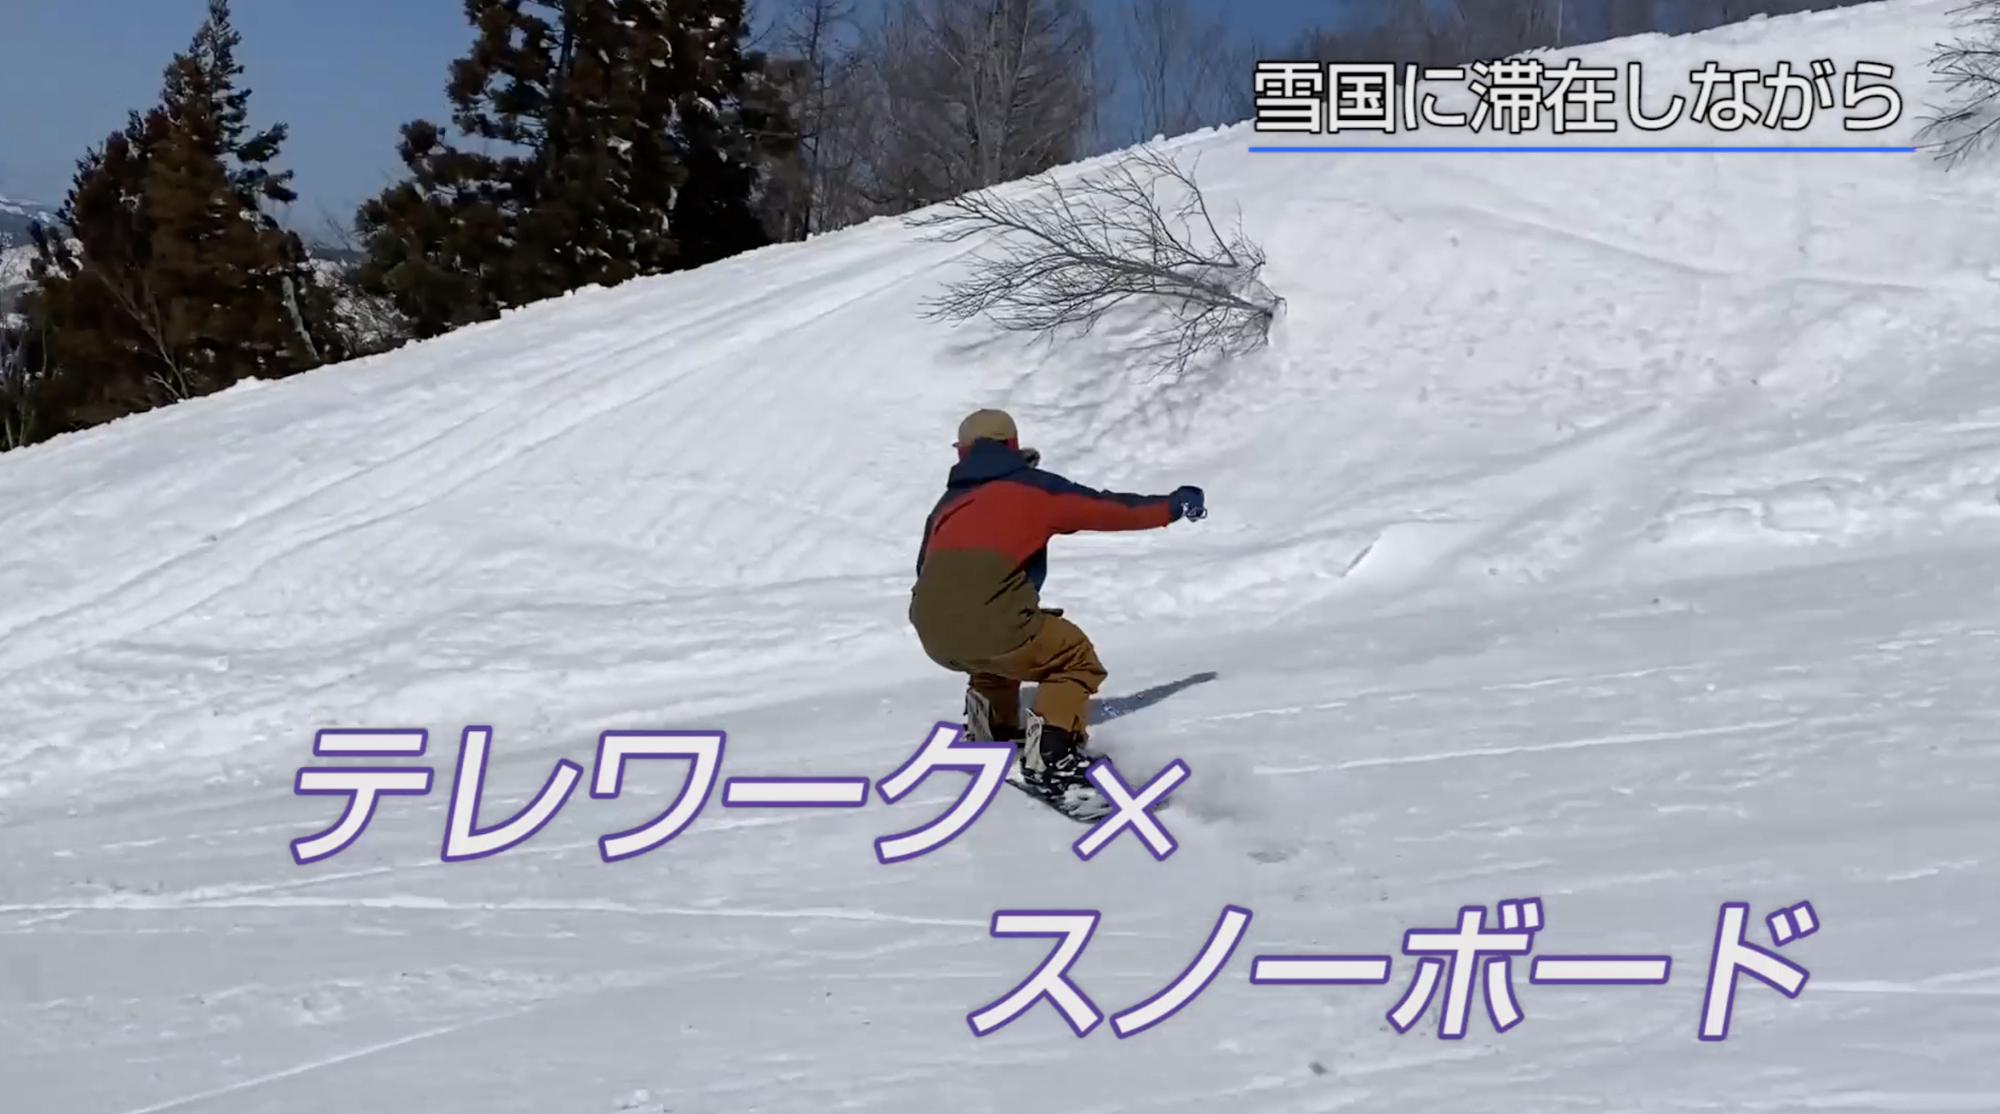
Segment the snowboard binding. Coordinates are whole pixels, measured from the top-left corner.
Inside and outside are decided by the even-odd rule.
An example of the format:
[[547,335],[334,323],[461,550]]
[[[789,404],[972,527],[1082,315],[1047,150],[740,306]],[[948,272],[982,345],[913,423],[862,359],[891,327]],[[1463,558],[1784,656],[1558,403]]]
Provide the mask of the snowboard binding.
[[968,689],[966,701],[966,739],[974,742],[1013,742],[1016,750],[1006,781],[1078,821],[1093,821],[1111,812],[1111,805],[1088,779],[1087,771],[1101,756],[1086,750],[1084,740],[1059,729],[1050,729],[1038,715],[1028,711],[1024,728],[1013,731],[995,731],[991,703],[978,693]]

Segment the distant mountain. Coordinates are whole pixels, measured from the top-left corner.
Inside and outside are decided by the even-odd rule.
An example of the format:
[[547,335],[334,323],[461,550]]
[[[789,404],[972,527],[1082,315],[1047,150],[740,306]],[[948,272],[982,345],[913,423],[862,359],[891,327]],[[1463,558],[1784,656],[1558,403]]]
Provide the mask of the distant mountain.
[[7,320],[17,296],[26,285],[30,261],[33,251],[29,229],[35,222],[54,223],[54,209],[36,203],[0,196],[0,322]]
[[[56,219],[55,207],[33,202],[0,196],[0,252],[29,245],[31,241],[29,230],[31,225],[38,222],[53,225]],[[358,263],[361,258],[359,253],[346,249],[315,243],[308,239],[306,247],[314,258],[349,265]]]
[[53,223],[55,216],[53,208],[32,202],[17,200],[0,195],[0,251],[30,244],[29,227],[36,222]]
[[[30,263],[34,253],[29,229],[34,223],[55,224],[56,212],[52,206],[0,196],[0,321],[5,321],[15,306],[17,297],[27,287]],[[309,254],[320,263],[314,270],[321,281],[335,283],[362,260],[360,253],[310,242],[306,244]],[[367,316],[358,304],[343,310],[359,316]],[[387,311],[371,308],[370,315],[380,316]]]
[[[397,313],[387,301],[362,294],[351,283],[351,274],[363,257],[357,252],[308,242],[307,248],[314,261],[311,270],[314,280],[336,291],[336,312],[352,341],[371,350],[392,345],[401,327]],[[52,221],[51,211],[0,198],[0,326],[17,321],[19,299],[29,286],[30,268],[35,252],[27,233],[28,224],[37,219]]]

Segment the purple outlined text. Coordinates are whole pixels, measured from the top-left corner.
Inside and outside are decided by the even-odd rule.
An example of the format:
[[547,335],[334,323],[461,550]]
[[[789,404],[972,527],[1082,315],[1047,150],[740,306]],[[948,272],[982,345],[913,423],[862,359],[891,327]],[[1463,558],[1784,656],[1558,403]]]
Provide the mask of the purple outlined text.
[[[903,765],[877,782],[865,776],[721,776],[728,739],[723,731],[608,730],[599,735],[587,797],[603,801],[619,799],[630,778],[652,788],[662,776],[680,785],[669,806],[643,825],[598,837],[599,856],[606,863],[622,862],[657,850],[689,830],[721,787],[721,808],[856,809],[868,806],[871,786],[884,804],[895,806],[935,773],[971,775],[952,807],[923,825],[874,840],[876,861],[886,866],[904,863],[935,852],[969,830],[991,804],[1018,758],[1014,744],[967,742],[962,724],[938,721]],[[487,771],[497,749],[490,726],[464,728],[452,780],[439,860],[453,864],[496,856],[524,844],[551,824],[585,779],[585,768],[566,758],[557,759],[533,798],[507,819],[479,823]],[[428,765],[323,765],[300,767],[292,789],[297,796],[345,798],[337,819],[318,833],[291,841],[292,859],[302,867],[329,859],[358,842],[388,796],[428,796],[438,772]],[[1116,807],[1071,845],[1076,858],[1090,862],[1127,830],[1159,861],[1170,857],[1179,846],[1152,811],[1190,772],[1177,758],[1135,792],[1107,758],[1096,763],[1087,775]],[[420,728],[324,729],[316,734],[313,755],[320,759],[416,759],[428,754],[428,732]]]

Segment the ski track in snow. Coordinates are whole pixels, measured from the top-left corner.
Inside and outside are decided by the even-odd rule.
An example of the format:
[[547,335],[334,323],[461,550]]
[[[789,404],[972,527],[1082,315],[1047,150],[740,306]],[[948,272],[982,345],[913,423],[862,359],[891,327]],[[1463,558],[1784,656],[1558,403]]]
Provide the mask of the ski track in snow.
[[[1288,310],[1270,349],[1175,384],[1146,380],[1124,348],[1128,319],[1055,351],[919,315],[974,248],[926,243],[888,221],[617,289],[587,291],[379,359],[188,403],[0,458],[0,850],[0,1108],[43,1114],[310,1114],[357,1109],[565,1114],[934,1110],[1306,1114],[1339,1109],[1975,1110],[2000,1108],[2000,587],[2000,417],[1992,371],[2000,342],[2000,172],[1899,156],[1246,156],[1246,128],[1182,138],[1218,211],[1240,208]],[[608,729],[727,730],[722,776],[888,776],[959,703],[957,687],[922,658],[904,621],[910,565],[961,414],[985,403],[1012,408],[1052,468],[1096,486],[1156,491],[1203,483],[1214,515],[1158,534],[1058,540],[1048,595],[1093,632],[1113,673],[1097,737],[1135,787],[1177,757],[1193,772],[1158,816],[1180,847],[1160,862],[1129,832],[1085,863],[1069,848],[1085,831],[1002,789],[972,829],[924,859],[883,867],[873,845],[947,810],[966,778],[942,773],[897,803],[820,811],[705,808],[674,841],[632,861],[602,863],[597,838],[645,823],[676,799],[685,764],[635,762],[616,801],[588,796],[597,735]],[[1541,899],[1535,954],[1670,955],[1667,986],[1514,986],[1525,1021],[1497,1035],[1478,1000],[1464,1041],[1439,1041],[1435,1003],[1407,1035],[1387,1020],[1414,971],[1402,933],[1449,926],[1462,905]],[[1896,2],[1578,49],[1585,64],[1685,70],[1861,57],[1894,63],[1907,97],[1951,2]],[[1222,972],[1187,1009],[1124,1041],[1103,1024],[1080,1042],[1046,1003],[984,1040],[965,1021],[1028,976],[1050,945],[988,936],[996,909],[1097,909],[1103,917],[1073,976],[1107,1017],[1147,1000],[1189,966],[1229,904],[1253,916]],[[320,727],[427,728],[432,792],[383,800],[363,839],[333,860],[296,867],[286,845],[332,825],[340,804],[290,791]],[[1720,905],[1749,901],[1755,943],[1771,911],[1810,900],[1821,928],[1780,952],[1813,973],[1796,1001],[1742,978],[1728,1042],[1695,1039]],[[528,843],[473,863],[439,861],[461,729],[494,728],[479,821],[513,816],[567,758],[587,779]],[[1389,986],[1250,985],[1256,954],[1392,955]],[[1852,143],[1835,118],[1765,142]],[[1908,142],[1915,111],[1867,142]]]

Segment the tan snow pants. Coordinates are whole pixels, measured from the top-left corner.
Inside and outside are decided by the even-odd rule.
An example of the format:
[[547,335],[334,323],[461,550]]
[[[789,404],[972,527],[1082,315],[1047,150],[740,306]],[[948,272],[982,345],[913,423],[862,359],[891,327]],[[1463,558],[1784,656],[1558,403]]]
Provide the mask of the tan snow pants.
[[968,687],[991,703],[995,734],[1001,738],[1019,737],[1020,687],[1025,681],[1039,685],[1033,711],[1049,726],[1066,730],[1081,738],[1086,734],[1089,699],[1098,691],[1107,675],[1090,640],[1080,628],[1062,616],[1060,609],[1044,609],[1041,630],[1024,645],[997,657],[969,662],[939,662],[951,669],[969,675]]

